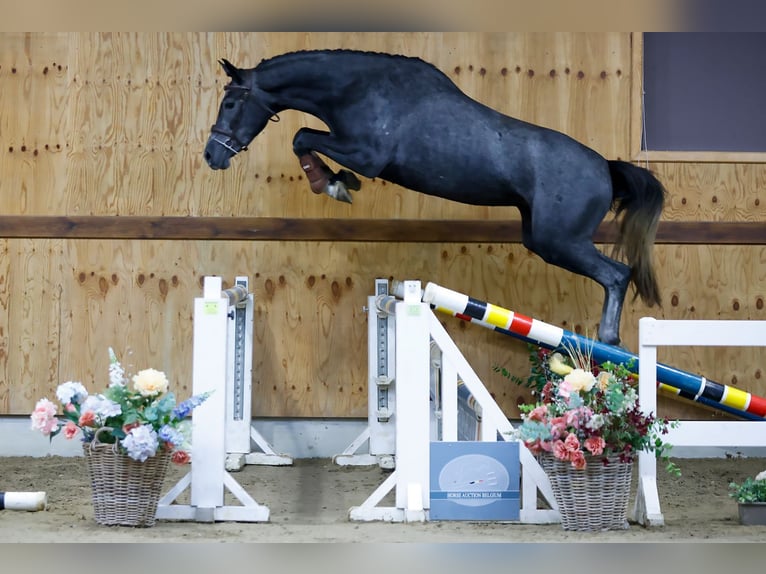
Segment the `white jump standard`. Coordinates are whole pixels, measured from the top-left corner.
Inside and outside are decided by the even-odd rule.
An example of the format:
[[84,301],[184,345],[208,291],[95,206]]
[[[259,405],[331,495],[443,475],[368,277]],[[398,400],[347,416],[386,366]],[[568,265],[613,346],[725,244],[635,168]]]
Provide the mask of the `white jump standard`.
[[[392,286],[393,296],[389,296],[389,283],[387,279],[377,278],[375,282],[375,294],[368,298],[368,304],[364,309],[368,317],[368,425],[341,453],[334,456],[332,461],[341,466],[355,466],[377,465],[384,469],[395,469],[396,440],[396,421],[394,416],[396,400],[396,387],[394,383],[396,350],[395,322],[393,318],[395,303],[403,297],[403,284],[395,280]],[[458,440],[480,440],[481,424],[481,408],[461,383],[458,387],[457,409]],[[454,422],[451,416],[444,417],[441,410],[445,404],[448,409],[454,404],[450,397],[442,398],[439,382],[441,370],[441,350],[432,342],[430,386],[432,406],[430,414],[433,438],[439,436],[439,427]],[[448,427],[445,432],[450,436]]]
[[[172,520],[262,522],[269,521],[269,509],[255,501],[237,482],[227,470],[228,449],[233,441],[232,451],[239,461],[250,451],[251,427],[251,410],[250,401],[253,311],[253,297],[248,291],[247,277],[237,277],[235,287],[222,291],[221,277],[205,277],[203,297],[195,299],[194,312],[193,393],[197,394],[212,391],[208,399],[193,411],[192,450],[191,470],[158,503],[157,518]],[[225,488],[243,505],[233,506],[223,504]],[[188,487],[190,491],[190,504],[173,504]]]
[[[361,505],[349,509],[350,520],[399,522],[429,520],[431,467],[430,448],[432,441],[454,442],[458,440],[458,380],[462,381],[481,413],[480,437],[482,441],[514,440],[514,428],[463,356],[427,304],[421,302],[420,281],[405,281],[402,301],[396,301],[390,296],[378,295],[370,306],[371,322],[378,313],[388,315],[387,332],[393,333],[392,342],[374,341],[376,346],[387,345],[389,362],[393,357],[393,367],[386,375],[392,380],[387,386],[396,393],[395,408],[389,413],[394,439],[395,470]],[[519,521],[529,523],[553,523],[560,519],[548,478],[527,448],[519,442],[519,454],[523,472],[521,477],[522,487]],[[438,415],[438,425],[434,425],[435,410],[431,403],[431,367],[434,362],[432,343],[442,352],[439,361],[441,367]],[[394,506],[379,506],[392,490],[395,494]],[[550,508],[538,508],[538,491],[548,504]],[[434,437],[434,427],[439,427],[441,436]],[[371,412],[378,412],[377,400]],[[345,455],[351,455],[348,448]]]
[[[657,405],[657,385],[658,375],[657,348],[661,346],[717,346],[766,347],[766,321],[744,320],[659,320],[649,317],[639,319],[639,400],[645,413],[655,413]],[[665,440],[674,447],[694,448],[713,447],[766,447],[766,421],[760,420],[740,421],[680,421],[678,427],[670,430]],[[639,483],[632,517],[645,526],[664,526],[664,518],[661,511],[656,479],[657,461],[653,454],[641,451],[638,457]],[[699,393],[704,389],[704,378]]]
[[[395,371],[395,346],[387,343],[394,340],[394,321],[389,319],[390,313],[377,311],[378,298],[388,296],[388,279],[375,279],[375,295],[368,298],[368,305],[366,309],[368,316],[368,425],[359,436],[352,441],[341,454],[336,455],[333,459],[335,463],[344,466],[378,464],[383,469],[393,469],[395,465],[395,435],[396,424],[392,416],[396,398],[395,386],[392,384]],[[357,452],[366,445],[368,452]]]

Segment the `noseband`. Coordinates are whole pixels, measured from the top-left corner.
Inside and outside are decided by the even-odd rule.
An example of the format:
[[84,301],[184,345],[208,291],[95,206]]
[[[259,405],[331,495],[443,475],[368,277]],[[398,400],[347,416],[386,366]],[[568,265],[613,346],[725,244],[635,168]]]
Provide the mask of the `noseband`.
[[[211,126],[211,139],[222,146],[231,151],[235,155],[242,151],[246,151],[248,147],[240,141],[234,133],[239,122],[241,112],[235,119],[235,122],[231,122],[232,130],[226,130],[215,125]],[[269,112],[270,116],[269,120],[275,122],[280,121],[279,115],[256,98],[250,100],[251,88],[245,86],[228,84],[224,86],[224,90],[238,90],[241,94],[240,99],[243,103],[248,100],[253,101],[262,108]],[[224,136],[224,139],[216,136]]]

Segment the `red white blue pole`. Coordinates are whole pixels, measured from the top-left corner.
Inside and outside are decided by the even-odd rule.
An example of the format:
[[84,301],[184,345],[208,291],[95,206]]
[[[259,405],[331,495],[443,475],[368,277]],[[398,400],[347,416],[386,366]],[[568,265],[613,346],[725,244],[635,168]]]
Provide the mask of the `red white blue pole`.
[[[559,327],[543,322],[429,282],[423,292],[423,300],[439,311],[545,348],[556,349],[563,347],[591,349],[593,359],[599,363],[610,361],[616,363],[627,363],[632,360],[632,370],[638,373],[638,356],[620,348],[587,338]],[[677,395],[749,420],[762,420],[766,415],[766,399],[741,390],[712,381],[700,376],[657,363],[658,388]]]

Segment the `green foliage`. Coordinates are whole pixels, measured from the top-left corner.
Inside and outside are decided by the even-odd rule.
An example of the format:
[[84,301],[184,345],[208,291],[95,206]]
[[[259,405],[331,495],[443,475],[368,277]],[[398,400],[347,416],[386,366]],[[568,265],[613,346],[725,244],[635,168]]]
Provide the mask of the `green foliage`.
[[530,371],[526,379],[513,374],[504,367],[493,365],[493,370],[517,385],[532,389],[535,394],[539,394],[547,382],[550,375],[546,361],[549,351],[530,343],[526,343],[529,357]]
[[536,404],[523,404],[519,406],[522,422],[517,435],[533,453],[551,452],[559,459],[571,461],[575,468],[583,468],[584,455],[588,454],[605,459],[616,457],[624,461],[634,460],[639,451],[653,452],[671,476],[681,476],[680,468],[668,458],[671,448],[663,439],[669,428],[676,428],[680,423],[651,415],[645,415],[639,406],[634,357],[623,363],[609,361],[599,364],[594,361],[591,348],[567,347],[563,351],[554,351],[528,344],[530,372],[526,380],[512,374],[505,368],[495,367],[495,371],[521,386],[531,388],[536,398]]
[[739,503],[743,503],[766,502],[766,479],[757,480],[751,477],[747,477],[741,484],[732,481],[729,485],[729,496],[733,498]]

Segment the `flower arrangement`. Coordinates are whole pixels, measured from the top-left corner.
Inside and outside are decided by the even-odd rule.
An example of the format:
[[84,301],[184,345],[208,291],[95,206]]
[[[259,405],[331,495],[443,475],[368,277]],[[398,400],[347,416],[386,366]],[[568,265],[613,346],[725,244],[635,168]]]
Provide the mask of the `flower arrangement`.
[[680,469],[669,460],[670,445],[662,441],[662,436],[679,423],[643,413],[639,406],[635,375],[630,370],[631,365],[608,362],[598,365],[594,363],[589,350],[567,347],[565,353],[541,349],[529,354],[534,366],[527,386],[535,386],[533,393],[540,398],[535,405],[521,405],[522,423],[518,429],[518,437],[535,454],[550,453],[559,460],[569,461],[575,469],[585,469],[589,457],[597,457],[604,465],[614,458],[627,463],[634,461],[639,451],[649,451],[665,462],[666,470],[673,475],[680,475]]
[[[210,393],[195,395],[177,405],[174,394],[168,391],[169,383],[165,373],[152,369],[141,370],[132,377],[127,377],[113,350],[109,348],[110,363],[109,370],[109,387],[101,394],[90,394],[80,382],[70,381],[60,384],[55,392],[62,407],[63,421],[57,417],[57,405],[46,398],[39,399],[31,416],[31,427],[52,438],[61,432],[68,439],[72,439],[81,432],[83,443],[92,441],[100,429],[105,428],[111,432],[99,432],[99,441],[111,444],[117,443],[119,450],[133,459],[142,462],[156,455],[161,449],[170,452],[172,462],[182,465],[190,461],[191,420],[189,416],[193,409],[207,399]],[[128,380],[132,379],[133,389],[129,389]]]
[[766,502],[766,471],[763,471],[754,477],[747,477],[742,483],[730,482],[729,487],[730,491],[728,495],[741,504],[748,504]]

